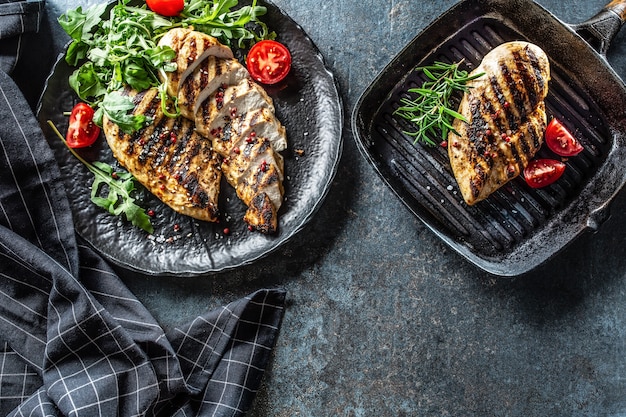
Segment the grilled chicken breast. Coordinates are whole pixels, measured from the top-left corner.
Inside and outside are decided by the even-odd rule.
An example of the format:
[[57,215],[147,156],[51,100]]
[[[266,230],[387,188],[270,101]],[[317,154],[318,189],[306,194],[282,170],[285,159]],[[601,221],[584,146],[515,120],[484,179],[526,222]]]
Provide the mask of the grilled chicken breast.
[[450,131],[448,138],[448,153],[453,172],[466,204],[472,205],[486,198],[499,188],[520,174],[542,145],[547,120],[544,100],[548,92],[550,69],[548,58],[538,46],[526,42],[516,41],[503,44],[490,51],[472,74],[485,72],[483,76],[468,82],[469,90],[464,94],[458,110],[468,121],[457,119],[452,124],[457,133]]
[[218,220],[218,201],[221,177],[221,157],[213,151],[210,141],[200,136],[194,127],[193,122],[182,117],[172,118],[165,116],[161,109],[161,103],[157,89],[155,88],[139,93],[127,89],[124,93],[131,96],[135,105],[134,114],[144,114],[154,119],[152,124],[131,134],[123,133],[117,125],[105,117],[103,123],[103,129],[107,141],[116,159],[142,184],[162,201],[176,211],[182,214],[206,221],[214,222]]
[[226,58],[233,59],[232,49],[222,44],[215,38],[205,34],[186,28],[176,28],[168,31],[159,41],[158,46],[168,46],[178,53],[175,62],[177,66],[177,70],[169,73],[165,81],[169,81],[168,88],[169,94],[173,97],[177,97],[182,81],[186,79],[204,59],[209,57]]
[[241,81],[249,77],[247,69],[235,59],[227,59],[211,56],[200,63],[189,76],[181,82],[177,97],[181,115],[190,119],[194,120],[201,104],[207,100],[220,88],[224,90],[227,86],[236,85]]
[[167,82],[171,93],[175,90],[182,115],[195,123],[196,131],[210,140],[214,150],[223,157],[222,172],[229,184],[235,188],[238,196],[248,207],[244,219],[251,227],[264,233],[274,233],[278,227],[277,213],[283,201],[284,162],[279,153],[287,147],[286,131],[275,115],[273,101],[263,88],[253,81],[247,70],[234,58],[225,54],[203,57],[186,45],[191,38],[195,44],[209,45],[213,42],[209,36],[187,29],[182,34],[179,29],[177,33],[162,38],[160,44],[169,46],[177,53],[176,62],[183,63],[176,72],[166,73],[163,81]]

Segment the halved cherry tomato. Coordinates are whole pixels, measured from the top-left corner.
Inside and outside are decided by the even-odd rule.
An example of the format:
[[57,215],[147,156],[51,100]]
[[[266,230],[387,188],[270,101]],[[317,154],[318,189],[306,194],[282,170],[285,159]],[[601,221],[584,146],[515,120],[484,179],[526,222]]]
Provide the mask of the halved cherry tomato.
[[579,154],[584,148],[565,127],[558,119],[553,118],[546,129],[545,136],[547,146],[555,153],[560,156],[569,157]]
[[266,84],[274,84],[284,79],[290,70],[292,59],[289,51],[285,45],[273,40],[262,40],[254,45],[248,54],[246,61],[248,70],[254,80]]
[[80,102],[75,105],[70,114],[68,131],[66,136],[66,140],[69,147],[74,148],[78,148],[90,146],[95,142],[99,135],[100,129],[93,121],[94,111],[87,103]]
[[564,171],[566,166],[563,162],[552,159],[533,159],[524,170],[524,177],[528,185],[533,188],[540,188],[551,184],[561,177]]
[[156,13],[161,15],[170,17],[179,15],[184,8],[184,0],[146,0],[146,3],[151,10]]

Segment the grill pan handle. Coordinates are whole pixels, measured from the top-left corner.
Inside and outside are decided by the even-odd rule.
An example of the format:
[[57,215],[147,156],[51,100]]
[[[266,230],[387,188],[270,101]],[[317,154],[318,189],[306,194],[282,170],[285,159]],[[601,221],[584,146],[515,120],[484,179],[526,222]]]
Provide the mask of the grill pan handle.
[[571,26],[574,30],[590,44],[594,49],[602,55],[606,55],[611,42],[614,37],[619,31],[626,20],[626,0],[613,0],[608,4],[597,14],[584,22]]

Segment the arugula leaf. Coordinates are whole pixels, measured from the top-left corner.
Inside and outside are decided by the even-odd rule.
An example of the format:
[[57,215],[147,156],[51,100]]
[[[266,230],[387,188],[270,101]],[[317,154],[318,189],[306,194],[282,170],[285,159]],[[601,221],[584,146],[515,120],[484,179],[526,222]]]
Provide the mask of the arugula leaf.
[[[131,194],[135,189],[135,179],[129,172],[116,172],[117,180],[113,178],[114,169],[110,165],[96,160],[89,169],[94,173],[94,181],[92,185],[91,197],[91,201],[98,206],[106,210],[111,214],[118,216],[122,214],[135,226],[149,233],[153,233],[154,229],[150,221],[150,217],[146,214],[145,210],[138,206]],[[101,197],[104,187],[108,187],[108,194],[106,198]]]
[[[269,31],[268,27],[259,18],[267,13],[267,8],[263,6],[257,6],[254,0],[251,5],[232,10],[238,4],[238,0],[215,0],[211,1],[201,0],[191,0],[180,15],[182,19],[180,23],[187,26],[193,26],[197,30],[218,38],[222,43],[230,45],[235,38],[239,47],[244,49],[246,41],[254,42],[264,39],[274,39],[277,34]],[[250,24],[255,25],[257,31],[249,29]]]
[[[48,123],[56,134],[68,148],[70,152],[94,174],[94,178],[90,197],[92,202],[115,216],[123,216],[135,226],[149,233],[154,233],[154,228],[146,211],[135,203],[135,198],[131,195],[135,189],[135,179],[129,172],[115,172],[113,167],[105,163],[98,161],[91,163],[82,158],[76,151],[68,146],[65,139],[58,130],[51,120]],[[108,190],[106,197],[101,196]]]
[[93,63],[87,62],[71,74],[69,78],[69,84],[77,93],[80,99],[89,103],[93,103],[94,98],[102,96],[106,94],[107,88],[95,68]]
[[97,124],[102,124],[102,120],[104,113],[113,122],[117,124],[124,133],[131,133],[140,129],[150,123],[151,119],[142,114],[136,116],[128,112],[134,108],[134,104],[130,98],[117,91],[113,91],[105,96],[100,107],[95,111],[94,120]]

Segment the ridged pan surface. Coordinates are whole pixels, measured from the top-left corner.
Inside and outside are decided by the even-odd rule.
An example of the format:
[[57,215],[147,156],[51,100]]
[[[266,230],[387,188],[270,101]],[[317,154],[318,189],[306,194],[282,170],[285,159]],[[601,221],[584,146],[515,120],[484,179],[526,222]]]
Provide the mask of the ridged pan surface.
[[[203,222],[176,213],[140,186],[136,197],[140,206],[157,212],[153,220],[155,233],[151,236],[122,219],[108,214],[90,201],[90,187],[94,177],[66,148],[47,125],[48,120],[52,120],[62,133],[67,129],[67,118],[63,113],[71,109],[77,98],[68,85],[68,78],[73,70],[61,58],[49,77],[38,108],[38,118],[58,162],[67,190],[77,233],[106,258],[124,268],[152,275],[198,276],[234,268],[254,262],[285,244],[308,223],[318,210],[327,194],[338,165],[342,149],[343,108],[334,76],[328,70],[319,51],[299,25],[270,2],[263,1],[256,3],[267,7],[268,13],[261,18],[290,50],[293,58],[291,72],[283,82],[266,88],[273,99],[277,117],[286,126],[289,148],[282,153],[285,160],[285,201],[279,212],[279,232],[270,236],[248,231],[242,219],[246,209],[231,186],[222,181],[219,205],[220,223]],[[101,147],[82,152],[84,157],[117,165],[109,148],[103,140]]]
[[[626,103],[623,83],[607,65],[602,56],[594,52],[574,31],[536,4],[528,1],[466,1],[459,4],[414,39],[381,73],[361,97],[353,114],[353,127],[360,150],[384,180],[415,215],[460,254],[490,273],[505,276],[519,275],[546,261],[583,231],[601,222],[606,215],[607,204],[624,183],[624,169],[618,162],[623,159],[625,119],[614,103]],[[483,201],[473,206],[465,205],[451,170],[446,149],[413,143],[413,138],[402,132],[416,130],[407,122],[393,114],[408,89],[421,86],[425,80],[416,67],[431,64],[435,61],[460,62],[469,70],[478,66],[483,57],[496,46],[511,40],[526,40],[541,46],[550,58],[551,80],[546,104],[548,119],[555,117],[562,121],[584,146],[585,150],[577,156],[566,160],[565,174],[553,185],[540,189],[530,189],[520,176]],[[556,158],[544,145],[537,156]]]

